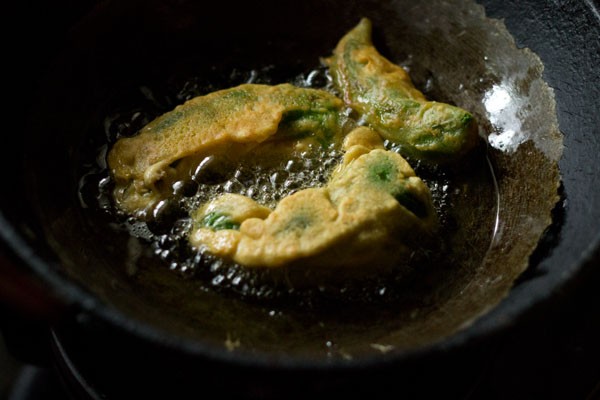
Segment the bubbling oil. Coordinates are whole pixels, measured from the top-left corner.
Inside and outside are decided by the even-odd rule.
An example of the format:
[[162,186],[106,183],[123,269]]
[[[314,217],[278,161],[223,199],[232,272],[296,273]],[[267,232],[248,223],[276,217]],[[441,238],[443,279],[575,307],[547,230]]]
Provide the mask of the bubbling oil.
[[[385,276],[363,279],[359,282],[341,279],[337,283],[299,288],[283,273],[266,269],[250,269],[216,257],[203,250],[192,249],[187,240],[192,224],[190,213],[204,203],[222,194],[231,193],[247,196],[259,203],[273,209],[281,199],[303,189],[324,186],[343,155],[340,149],[333,146],[325,148],[315,145],[268,162],[249,160],[235,164],[223,165],[221,161],[209,156],[201,160],[188,181],[176,181],[172,187],[172,199],[158,203],[152,212],[149,222],[124,214],[115,207],[111,194],[113,186],[105,160],[108,148],[120,138],[132,135],[155,117],[157,105],[171,103],[167,100],[162,100],[146,86],[142,91],[152,106],[135,108],[127,112],[119,111],[106,116],[104,128],[107,142],[100,146],[94,172],[84,174],[80,186],[81,190],[94,191],[95,206],[111,215],[119,227],[147,244],[152,251],[169,269],[185,278],[198,280],[204,289],[233,293],[248,299],[267,300],[295,297],[300,304],[313,302],[316,297],[331,297],[365,301],[393,300],[402,290],[406,270],[393,276]],[[422,167],[416,163],[410,163],[429,188],[442,226],[450,226],[448,210],[452,207],[452,195],[459,195],[460,189],[444,171]],[[232,70],[226,85],[202,84],[202,79],[193,77],[185,81],[179,90],[169,96],[180,103],[198,95],[243,83],[274,83],[270,77],[273,66],[246,72]],[[321,66],[287,80],[296,86],[334,91],[326,68]],[[439,241],[437,249],[417,249],[407,264],[423,264],[424,258],[428,264],[436,264],[436,254],[443,254],[445,242]],[[389,150],[398,152],[398,146],[386,140],[385,147]],[[89,200],[83,205],[90,207]],[[170,111],[164,106],[162,112]]]

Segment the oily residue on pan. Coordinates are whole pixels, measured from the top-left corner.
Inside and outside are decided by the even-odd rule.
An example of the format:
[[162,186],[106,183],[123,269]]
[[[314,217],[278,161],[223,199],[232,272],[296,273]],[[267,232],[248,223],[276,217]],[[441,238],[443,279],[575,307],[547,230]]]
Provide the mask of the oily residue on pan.
[[[438,341],[467,326],[478,317],[498,304],[509,292],[515,280],[527,268],[529,257],[551,220],[551,212],[558,199],[559,173],[557,163],[562,151],[562,138],[557,125],[552,90],[543,82],[541,61],[529,49],[518,49],[502,22],[486,18],[482,7],[470,1],[450,4],[442,1],[416,3],[368,2],[346,5],[336,19],[340,25],[323,32],[320,55],[327,56],[332,44],[366,13],[376,28],[376,40],[386,57],[406,68],[417,86],[428,98],[451,103],[472,111],[481,126],[480,134],[488,139],[487,154],[469,161],[469,168],[443,171],[424,175],[441,212],[446,234],[444,252],[411,279],[375,284],[352,299],[332,298],[330,291],[310,297],[270,297],[262,285],[252,293],[219,290],[224,283],[234,288],[238,275],[228,275],[219,265],[188,280],[181,275],[196,275],[187,254],[176,246],[177,236],[186,230],[185,222],[174,227],[173,235],[155,234],[166,227],[141,227],[137,221],[108,221],[102,208],[110,208],[103,188],[102,173],[84,175],[82,200],[90,207],[57,217],[48,228],[53,244],[62,259],[66,272],[93,288],[103,300],[173,333],[201,340],[209,340],[224,346],[227,337],[239,344],[228,349],[345,359],[371,354],[388,354]],[[300,79],[298,72],[282,73],[275,64],[260,65],[241,71],[232,60],[217,67],[219,72],[203,70],[203,76],[190,75],[166,97],[179,99],[244,82],[308,82],[311,87],[327,85],[321,70],[315,66],[311,51],[298,55],[305,63]],[[102,262],[106,248],[91,240],[85,251],[60,247],[78,234],[71,229],[72,214],[83,213],[97,231],[125,238],[135,236],[143,249],[136,249],[133,265],[126,255],[132,252],[127,240],[111,244],[111,261]],[[105,112],[109,140],[114,140],[115,126],[125,127],[121,133],[126,134],[150,113],[139,105],[115,102]],[[94,259],[95,268],[120,268],[134,273],[130,281],[94,283],[77,266]],[[159,83],[149,82],[141,92],[160,103]],[[240,182],[235,176],[217,176],[215,184],[224,190]],[[268,52],[285,52],[288,44],[274,33]],[[113,295],[128,284],[136,288],[134,300],[130,294]],[[212,87],[194,84],[210,81],[211,76],[222,78]],[[251,49],[233,49],[233,54],[243,58]],[[165,67],[165,81],[172,73]],[[335,164],[336,155],[328,155]],[[256,302],[251,297],[268,300]]]
[[[399,18],[407,20],[419,20],[418,15],[428,15],[413,29],[406,29],[403,34],[404,41],[417,44],[409,50],[399,49],[398,54],[410,54],[404,62],[418,82],[433,89],[426,94],[452,101],[474,112],[484,126],[484,132],[489,144],[488,149],[498,186],[499,206],[493,239],[482,263],[457,281],[457,294],[436,310],[424,324],[400,335],[406,340],[417,332],[429,336],[437,323],[446,324],[459,315],[472,315],[454,327],[465,328],[478,316],[495,306],[509,291],[515,279],[527,268],[529,257],[545,230],[551,223],[551,211],[557,202],[560,177],[557,163],[562,154],[562,135],[558,128],[553,91],[542,79],[543,66],[539,58],[527,48],[517,48],[513,39],[501,21],[486,18],[483,7],[467,2],[458,5],[440,2],[435,5],[418,4],[408,7]],[[478,224],[465,215],[462,221],[473,228]],[[438,12],[431,12],[434,6]]]

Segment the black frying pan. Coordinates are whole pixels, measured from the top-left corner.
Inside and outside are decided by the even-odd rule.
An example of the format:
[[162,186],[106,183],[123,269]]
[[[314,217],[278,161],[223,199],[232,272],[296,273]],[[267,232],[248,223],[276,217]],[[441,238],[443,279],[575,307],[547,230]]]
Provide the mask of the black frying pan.
[[[599,91],[598,60],[600,24],[596,7],[586,2],[546,4],[483,1],[487,16],[504,20],[518,47],[528,47],[542,59],[543,75],[533,59],[512,59],[524,52],[514,49],[509,53],[472,43],[465,53],[447,53],[441,62],[434,54],[445,46],[461,33],[461,25],[453,22],[472,7],[441,14],[450,24],[433,25],[442,45],[410,49],[420,38],[409,36],[428,15],[419,14],[428,7],[394,2],[271,4],[218,4],[210,8],[191,2],[134,2],[91,5],[89,10],[74,10],[69,23],[51,24],[69,16],[56,9],[51,15],[59,19],[45,20],[49,37],[30,44],[37,50],[22,56],[17,77],[24,77],[26,91],[16,95],[22,107],[16,110],[15,144],[4,148],[2,161],[8,182],[2,200],[2,231],[7,255],[18,268],[5,269],[12,280],[26,271],[25,287],[42,282],[38,297],[15,294],[21,304],[50,315],[56,352],[80,360],[87,375],[101,381],[121,381],[138,390],[191,389],[199,372],[220,388],[243,393],[257,389],[271,395],[292,386],[297,394],[314,391],[389,390],[399,370],[418,383],[433,359],[438,372],[452,363],[443,356],[455,350],[468,360],[476,355],[481,340],[502,332],[536,312],[588,271],[600,241],[600,192],[596,191],[600,169],[594,161],[599,149],[597,108]],[[564,135],[564,148],[559,162],[561,182],[558,199],[553,198],[555,173],[552,157],[525,143],[516,154],[491,151],[501,195],[513,199],[505,218],[507,246],[487,267],[494,275],[461,274],[426,309],[425,315],[441,309],[448,319],[423,318],[424,323],[404,332],[404,326],[412,326],[389,308],[373,317],[350,309],[303,317],[302,311],[274,322],[267,305],[243,301],[231,294],[198,290],[197,282],[181,279],[149,255],[136,275],[126,266],[132,243],[126,233],[113,231],[108,215],[82,207],[79,184],[102,141],[104,117],[116,110],[129,110],[140,102],[136,89],[143,85],[164,94],[153,107],[159,112],[177,103],[167,94],[191,76],[207,76],[223,85],[222,71],[245,70],[267,65],[284,66],[273,73],[274,79],[286,79],[315,65],[318,57],[327,55],[339,37],[356,22],[358,14],[372,17],[381,50],[395,60],[416,60],[410,65],[416,84],[425,90],[430,79],[436,84],[429,94],[441,100],[469,104],[485,118],[482,93],[522,70],[512,64],[523,62],[533,78],[520,83],[544,80],[554,91],[559,128]],[[506,286],[468,296],[468,300],[445,310],[444,305],[459,297],[461,284],[503,275],[497,271],[512,271]],[[458,74],[472,83],[468,91],[452,91],[452,78]],[[555,115],[551,112],[531,121],[542,126]],[[484,62],[497,59],[498,68],[488,75]],[[482,36],[491,26],[465,25]],[[483,201],[493,199],[493,193],[477,192]],[[522,227],[531,216],[535,232]],[[240,386],[230,387],[228,377],[233,375]],[[484,236],[474,248],[487,248]],[[63,27],[78,21],[68,34]],[[523,276],[523,260],[531,263]],[[399,42],[399,31],[410,38]],[[253,16],[270,23],[254,23]],[[488,134],[494,129],[482,122]],[[298,385],[299,375],[308,383]]]

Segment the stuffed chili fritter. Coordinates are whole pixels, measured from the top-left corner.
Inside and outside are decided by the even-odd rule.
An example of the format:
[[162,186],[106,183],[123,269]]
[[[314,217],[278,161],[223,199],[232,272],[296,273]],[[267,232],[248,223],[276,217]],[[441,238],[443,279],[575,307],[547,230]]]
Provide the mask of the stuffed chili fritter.
[[300,263],[306,267],[351,267],[372,264],[379,266],[394,265],[408,257],[416,239],[432,234],[436,226],[436,215],[428,188],[401,156],[391,151],[386,151],[379,135],[365,127],[360,127],[348,134],[344,142],[345,155],[343,160],[324,187],[305,189],[283,198],[272,211],[247,197],[234,194],[226,194],[211,201],[201,207],[193,214],[194,228],[189,239],[193,246],[207,250],[213,254],[248,267],[278,267]]
[[325,60],[336,88],[345,102],[371,127],[387,139],[399,145],[403,156],[431,163],[441,163],[457,159],[473,148],[478,141],[478,130],[473,116],[463,109],[447,104],[426,100],[423,94],[414,87],[407,72],[381,55],[374,46],[371,39],[372,26],[370,20],[363,18],[358,25],[349,32],[340,40],[331,57]]
[[172,185],[178,181],[190,180],[198,163],[208,156],[235,161],[264,143],[271,142],[304,139],[324,145],[342,135],[344,102],[326,91],[300,88],[287,84],[272,86],[252,84],[245,84],[194,98],[157,118],[144,127],[137,136],[119,139],[108,154],[108,164],[116,185],[114,195],[118,208],[130,214],[141,216],[161,201],[169,198],[173,191]]

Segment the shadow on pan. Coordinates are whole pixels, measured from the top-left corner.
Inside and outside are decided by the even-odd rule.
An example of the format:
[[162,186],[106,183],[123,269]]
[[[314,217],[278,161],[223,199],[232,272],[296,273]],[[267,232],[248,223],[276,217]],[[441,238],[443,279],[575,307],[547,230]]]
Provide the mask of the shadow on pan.
[[[111,379],[149,379],[164,387],[189,387],[191,376],[217,377],[215,385],[227,388],[227,377],[237,377],[240,391],[252,390],[268,371],[267,386],[275,391],[298,377],[287,373],[302,371],[316,387],[333,388],[346,385],[367,369],[370,381],[383,384],[401,365],[470,346],[533,313],[581,274],[599,240],[599,196],[592,190],[600,175],[594,160],[598,147],[594,107],[599,79],[592,66],[598,45],[598,21],[585,4],[539,10],[532,4],[484,2],[482,6],[469,2],[450,6],[442,2],[420,5],[397,2],[308,2],[298,5],[236,3],[208,8],[191,2],[99,3],[67,34],[60,34],[46,72],[40,73],[31,62],[28,73],[44,78],[21,127],[24,151],[6,155],[7,165],[26,165],[11,178],[10,185],[27,198],[3,197],[3,233],[9,248],[58,300],[61,312],[55,327],[57,335],[96,365],[85,367],[89,376],[105,376],[108,364],[114,368]],[[487,159],[475,160],[472,176],[457,175],[451,183],[466,182],[468,188],[453,197],[452,260],[394,300],[365,304],[331,303],[322,307],[248,301],[175,274],[140,241],[115,228],[110,215],[93,207],[83,208],[79,193],[83,175],[102,172],[96,161],[100,148],[110,142],[105,121],[140,111],[150,114],[166,111],[181,101],[177,96],[190,82],[225,86],[255,70],[268,70],[273,83],[289,80],[318,66],[319,57],[328,56],[338,39],[364,15],[373,19],[376,43],[385,55],[408,68],[417,86],[431,98],[460,105],[474,112],[489,143]],[[533,252],[528,272],[522,275]]]

